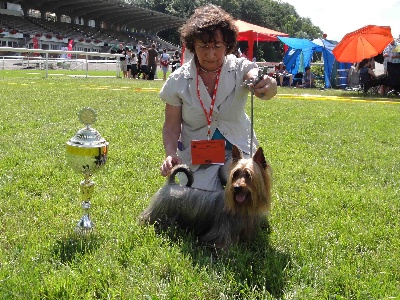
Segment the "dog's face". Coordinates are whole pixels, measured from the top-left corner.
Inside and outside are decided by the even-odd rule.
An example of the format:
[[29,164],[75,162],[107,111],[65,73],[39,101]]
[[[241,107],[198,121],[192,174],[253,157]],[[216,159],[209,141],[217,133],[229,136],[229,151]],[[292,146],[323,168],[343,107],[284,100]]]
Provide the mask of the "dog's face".
[[245,164],[236,165],[238,167],[234,169],[231,175],[232,179],[232,185],[235,202],[242,203],[251,201],[251,196],[250,192],[252,183],[254,176],[252,168],[252,164],[245,163]]
[[244,159],[241,151],[235,146],[232,148],[232,157],[233,159],[230,173],[226,187],[225,203],[226,209],[234,213],[257,214],[270,210],[270,187],[271,183],[270,172],[270,168],[265,159],[263,151],[261,147],[259,148],[251,159]]

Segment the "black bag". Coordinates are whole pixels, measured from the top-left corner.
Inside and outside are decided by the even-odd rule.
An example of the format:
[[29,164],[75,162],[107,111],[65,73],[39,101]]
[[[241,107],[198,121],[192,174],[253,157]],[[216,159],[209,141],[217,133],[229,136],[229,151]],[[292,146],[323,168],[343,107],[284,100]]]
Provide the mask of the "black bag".
[[154,73],[151,71],[150,70],[147,74],[147,79],[150,80],[154,80]]

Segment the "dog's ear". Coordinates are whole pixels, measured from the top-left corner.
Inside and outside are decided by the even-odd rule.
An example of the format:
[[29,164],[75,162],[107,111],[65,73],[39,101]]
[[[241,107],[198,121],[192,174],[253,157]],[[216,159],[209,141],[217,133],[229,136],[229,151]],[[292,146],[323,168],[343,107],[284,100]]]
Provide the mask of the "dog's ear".
[[243,154],[241,150],[235,145],[233,145],[232,150],[232,158],[234,162],[236,162],[241,159],[243,158]]
[[264,150],[260,147],[259,147],[256,152],[253,156],[253,161],[254,161],[261,165],[263,169],[266,169],[268,166],[263,151]]

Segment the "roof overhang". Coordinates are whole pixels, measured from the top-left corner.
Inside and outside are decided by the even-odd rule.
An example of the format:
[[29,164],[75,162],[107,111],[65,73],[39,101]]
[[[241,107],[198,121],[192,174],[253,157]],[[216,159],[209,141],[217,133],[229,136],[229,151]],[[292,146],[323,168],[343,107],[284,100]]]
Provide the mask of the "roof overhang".
[[128,29],[133,28],[137,30],[143,30],[149,33],[156,33],[165,29],[180,27],[185,21],[185,19],[146,9],[122,1],[114,0],[26,0],[7,0],[8,2],[21,5],[25,11],[32,9],[37,10],[43,13],[49,12],[54,13],[58,16],[66,15],[72,18],[79,17],[83,18],[85,21],[94,20],[98,23],[105,22],[110,26],[115,25],[122,27],[126,26]]

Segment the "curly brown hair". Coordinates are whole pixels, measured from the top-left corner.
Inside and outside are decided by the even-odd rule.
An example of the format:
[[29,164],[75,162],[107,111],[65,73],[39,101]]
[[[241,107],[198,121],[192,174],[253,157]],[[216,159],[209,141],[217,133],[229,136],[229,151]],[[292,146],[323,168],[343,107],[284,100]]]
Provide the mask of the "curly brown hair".
[[215,33],[218,29],[221,31],[227,50],[227,54],[231,54],[235,51],[237,43],[238,29],[235,24],[233,17],[224,10],[216,5],[209,4],[204,6],[196,8],[192,15],[180,29],[180,35],[181,41],[189,51],[195,54],[195,48],[194,43],[195,39],[198,39],[205,43],[215,42]]

